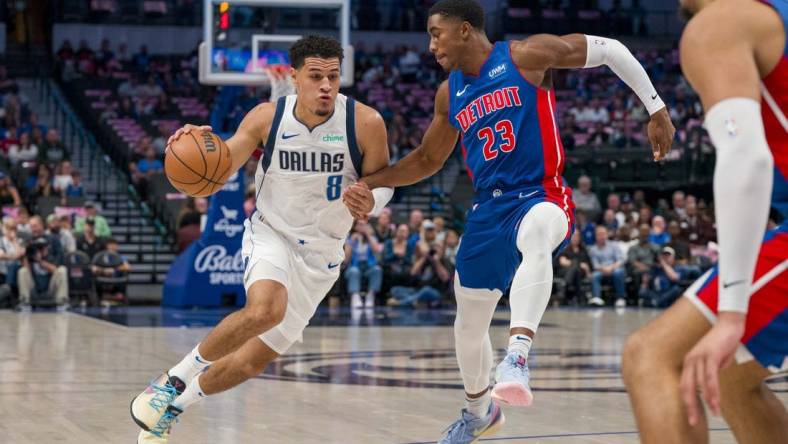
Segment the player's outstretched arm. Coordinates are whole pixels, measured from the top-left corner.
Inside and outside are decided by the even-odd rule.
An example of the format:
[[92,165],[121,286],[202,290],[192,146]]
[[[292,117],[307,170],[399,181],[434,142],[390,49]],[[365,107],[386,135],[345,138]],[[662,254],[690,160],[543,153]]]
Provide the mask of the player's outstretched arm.
[[590,68],[606,65],[633,90],[647,109],[651,117],[647,130],[655,160],[663,159],[672,146],[675,130],[666,107],[658,95],[645,70],[627,48],[619,40],[581,34],[571,34],[563,36],[539,34],[518,42],[513,42],[511,48],[514,61],[532,83],[539,85],[546,70],[552,68]]
[[[720,414],[719,370],[732,361],[745,329],[745,320],[757,259],[768,218],[773,178],[773,159],[767,143],[761,112],[760,75],[754,55],[756,45],[775,36],[777,29],[782,29],[779,19],[764,5],[762,11],[769,15],[759,16],[759,8],[739,8],[736,2],[718,2],[705,9],[689,22],[683,34],[680,51],[682,68],[688,80],[699,94],[706,113],[705,124],[716,150],[716,162],[713,182],[715,209],[719,246],[719,286],[718,319],[713,327],[685,357],[681,382],[681,390],[691,424],[696,424],[700,416],[699,390],[715,414]],[[775,65],[782,54],[779,49],[773,52]],[[784,41],[784,35],[776,37]]]
[[424,135],[421,145],[395,164],[362,179],[371,188],[387,186],[391,187],[411,185],[438,172],[453,151],[457,141],[458,131],[450,124],[448,115],[449,101],[448,82],[443,82],[436,93],[433,119]]

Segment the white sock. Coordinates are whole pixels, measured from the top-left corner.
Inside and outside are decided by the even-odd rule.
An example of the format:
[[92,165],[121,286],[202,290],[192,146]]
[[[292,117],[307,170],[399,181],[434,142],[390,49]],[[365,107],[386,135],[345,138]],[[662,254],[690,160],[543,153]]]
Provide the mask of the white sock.
[[509,341],[507,352],[510,353],[515,351],[524,356],[527,360],[528,356],[532,343],[532,339],[524,334],[517,334],[510,336]]
[[213,362],[205,360],[199,353],[199,343],[190,353],[183,358],[181,362],[168,371],[169,376],[175,376],[182,380],[183,382],[188,384],[202,371],[209,366]]
[[485,393],[477,398],[473,399],[468,398],[466,393],[465,406],[466,410],[470,413],[478,418],[482,418],[486,416],[488,412],[491,399],[491,393],[489,388]]
[[184,392],[173,401],[173,406],[181,410],[185,410],[188,407],[206,396],[203,392],[199,384],[199,379],[200,375],[199,374],[188,383]]

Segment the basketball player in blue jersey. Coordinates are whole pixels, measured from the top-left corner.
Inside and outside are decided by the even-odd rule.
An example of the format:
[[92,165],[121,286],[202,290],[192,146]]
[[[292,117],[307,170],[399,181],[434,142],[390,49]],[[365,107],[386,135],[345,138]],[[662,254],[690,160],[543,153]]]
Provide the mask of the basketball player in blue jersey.
[[[260,374],[265,367],[302,338],[302,333],[318,305],[336,281],[344,255],[343,247],[354,219],[340,199],[342,190],[362,176],[378,170],[388,164],[387,134],[382,117],[373,109],[339,93],[342,45],[333,38],[307,35],[290,48],[291,76],[297,93],[262,103],[248,113],[233,136],[226,141],[231,153],[234,172],[244,165],[255,150],[263,144],[264,150],[255,175],[256,210],[245,222],[242,252],[246,265],[243,278],[246,295],[246,306],[225,318],[181,361],[156,379],[131,402],[131,417],[142,429],[138,438],[139,444],[162,444],[167,442],[172,424],[187,407],[207,396],[228,390]],[[372,215],[380,213],[394,192],[389,187],[359,193],[359,199]],[[170,142],[195,129],[211,130],[187,124],[171,138]]]
[[[655,160],[661,160],[670,149],[675,131],[665,107],[643,68],[625,46],[615,40],[578,34],[564,36],[536,35],[522,41],[490,43],[484,31],[484,11],[475,0],[441,0],[429,10],[430,50],[451,77],[438,88],[435,100],[435,114],[420,147],[394,165],[368,177],[346,191],[344,198],[353,215],[363,218],[368,209],[357,200],[368,188],[410,185],[437,172],[451,154],[459,136],[476,195],[456,260],[455,292],[458,310],[454,328],[456,353],[466,393],[466,405],[459,419],[446,430],[441,443],[468,443],[494,431],[504,421],[498,402],[525,407],[532,402],[527,359],[532,340],[548,302],[552,283],[552,255],[565,245],[573,229],[572,193],[561,177],[565,161],[555,118],[555,100],[550,81],[550,69],[608,66],[635,92],[651,114],[647,132]],[[498,299],[510,287],[511,324],[508,354],[496,369],[496,385],[489,391],[493,353],[488,330]]]

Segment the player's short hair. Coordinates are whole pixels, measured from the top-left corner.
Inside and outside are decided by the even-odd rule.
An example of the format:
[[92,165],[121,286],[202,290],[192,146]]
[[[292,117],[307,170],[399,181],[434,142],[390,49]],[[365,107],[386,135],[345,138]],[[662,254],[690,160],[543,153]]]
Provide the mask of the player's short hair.
[[481,5],[475,0],[440,0],[429,9],[429,16],[439,14],[445,17],[451,17],[460,19],[462,21],[466,21],[472,25],[475,29],[484,30],[484,11]]
[[307,35],[294,43],[289,50],[290,63],[295,69],[299,69],[303,66],[304,62],[307,57],[316,57],[325,59],[338,58],[341,64],[344,56],[344,52],[342,46],[339,41],[333,38],[319,35]]

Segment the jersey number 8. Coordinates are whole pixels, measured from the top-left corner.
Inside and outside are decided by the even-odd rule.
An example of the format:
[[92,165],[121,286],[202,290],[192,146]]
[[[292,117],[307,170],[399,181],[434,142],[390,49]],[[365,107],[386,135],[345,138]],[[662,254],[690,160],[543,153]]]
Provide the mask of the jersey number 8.
[[[511,152],[516,146],[516,142],[513,130],[512,122],[508,120],[501,120],[495,124],[494,130],[490,127],[485,127],[478,131],[477,137],[484,142],[483,153],[486,162],[497,158],[499,150],[505,153]],[[496,134],[499,134],[502,140],[497,148],[492,147],[495,144]]]
[[335,175],[333,176],[329,176],[327,182],[326,196],[328,201],[332,201],[338,199],[341,194],[342,175]]

